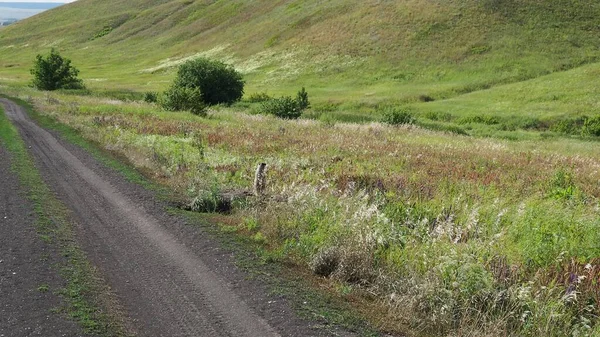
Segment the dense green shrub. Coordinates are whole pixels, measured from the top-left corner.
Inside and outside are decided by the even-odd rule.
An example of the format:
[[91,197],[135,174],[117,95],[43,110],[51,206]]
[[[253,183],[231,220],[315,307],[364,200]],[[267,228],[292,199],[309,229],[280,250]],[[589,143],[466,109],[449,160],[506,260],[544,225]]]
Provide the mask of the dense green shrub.
[[60,89],[80,89],[84,88],[82,80],[77,78],[79,71],[71,65],[71,60],[63,57],[53,47],[48,55],[45,57],[38,54],[33,68],[29,71],[34,77],[32,84],[37,89],[50,91]]
[[198,196],[193,199],[190,205],[190,210],[195,212],[212,213],[228,213],[231,209],[231,202],[218,193],[218,191],[210,190],[212,191],[201,191]]
[[284,119],[295,119],[299,118],[302,114],[302,110],[299,106],[298,101],[289,96],[284,96],[279,98],[273,99],[262,103],[261,110],[262,113],[271,114]]
[[573,119],[570,118],[551,121],[550,130],[556,132],[567,134],[580,134],[584,123],[586,119],[585,117],[581,117]]
[[414,118],[411,112],[406,108],[393,108],[392,107],[384,109],[381,121],[386,124],[392,125],[396,125],[413,124],[414,122]]
[[440,122],[434,121],[420,120],[415,122],[416,124],[423,128],[436,131],[447,132],[459,135],[470,135],[466,130],[455,124],[449,123]]
[[579,195],[579,190],[575,184],[573,175],[571,172],[560,169],[555,174],[555,175],[550,183],[549,189],[550,191],[550,196],[556,199],[561,200],[569,200],[574,198],[578,193]]
[[436,100],[432,97],[431,96],[422,94],[417,97],[418,101],[423,102],[432,102]]
[[219,61],[210,60],[205,58],[197,58],[184,63],[179,67],[177,76],[174,82],[174,87],[197,89],[202,93],[201,98],[205,105],[230,104],[238,101],[242,98],[244,91],[244,82],[241,74],[231,66]]
[[300,109],[300,110],[304,110],[310,107],[310,103],[309,101],[308,94],[303,86],[302,88],[297,94],[296,100]]
[[592,136],[600,136],[600,116],[595,116],[597,117],[587,118],[584,122],[582,130],[583,135]]
[[148,92],[144,93],[144,101],[148,103],[156,103],[158,100],[158,93],[154,92]]
[[204,116],[206,113],[206,106],[203,101],[201,91],[197,88],[192,88],[176,86],[172,86],[159,97],[159,105],[164,109],[170,111],[189,111],[194,114]]

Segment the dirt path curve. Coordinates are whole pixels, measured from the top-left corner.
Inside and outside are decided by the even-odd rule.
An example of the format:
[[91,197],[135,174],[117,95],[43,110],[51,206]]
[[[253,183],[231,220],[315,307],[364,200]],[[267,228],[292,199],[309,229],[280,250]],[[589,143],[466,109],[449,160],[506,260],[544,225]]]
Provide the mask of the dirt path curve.
[[32,153],[43,176],[60,198],[73,212],[77,220],[84,250],[106,279],[132,319],[134,328],[140,336],[253,336],[257,337],[280,336],[314,336],[325,334],[313,328],[293,315],[283,299],[271,300],[260,286],[245,280],[245,276],[233,268],[230,259],[199,234],[164,212],[148,194],[138,191],[139,187],[119,179],[82,150],[64,142],[30,120],[21,107],[6,99],[0,99],[8,116],[16,126]]

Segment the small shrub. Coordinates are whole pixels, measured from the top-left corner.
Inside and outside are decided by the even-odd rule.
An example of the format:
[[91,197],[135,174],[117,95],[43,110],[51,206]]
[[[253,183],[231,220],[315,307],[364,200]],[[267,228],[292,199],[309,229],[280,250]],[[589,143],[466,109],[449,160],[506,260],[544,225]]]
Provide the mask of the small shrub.
[[198,88],[191,88],[185,87],[173,86],[161,95],[159,101],[159,105],[164,109],[168,111],[189,111],[194,114],[204,116],[206,113],[206,106],[202,99],[202,94]]
[[310,103],[309,101],[308,94],[303,86],[302,88],[297,94],[296,100],[300,109],[300,110],[304,110],[310,107]]
[[255,93],[251,95],[250,96],[247,101],[251,103],[260,103],[274,99],[266,93],[264,92],[261,93]]
[[418,96],[418,100],[421,102],[432,102],[436,100],[432,97],[431,96],[422,94]]
[[335,126],[336,122],[336,119],[332,114],[328,113],[322,113],[318,118],[318,119],[323,125],[327,127],[331,127]]
[[543,121],[537,118],[531,117],[527,117],[529,118],[524,118],[519,122],[520,128],[527,130],[546,130],[548,129],[548,125]]
[[208,191],[201,191],[191,202],[189,207],[191,211],[197,212],[208,213],[228,213],[232,209],[231,201],[225,198],[220,194],[218,190],[214,189]]
[[36,89],[50,91],[60,89],[80,89],[84,88],[82,80],[78,78],[79,70],[72,66],[70,60],[61,56],[58,51],[52,48],[49,55],[45,57],[38,54],[33,68],[29,71],[34,77],[32,84]]
[[585,119],[585,121],[583,125],[582,132],[583,135],[592,136],[600,136],[600,116],[595,116],[597,117],[589,118]]
[[383,113],[382,121],[383,123],[396,126],[396,125],[413,124],[414,122],[414,118],[411,112],[406,108],[387,108]]
[[113,29],[113,27],[111,26],[104,26],[104,27],[100,32],[96,33],[92,39],[90,40],[94,40],[105,36],[111,33]]
[[300,117],[302,113],[302,111],[298,105],[298,101],[289,96],[283,96],[283,97],[275,99],[270,100],[262,103],[261,109],[262,113],[271,114],[284,119],[296,119]]
[[471,47],[471,48],[469,52],[472,55],[479,55],[483,54],[487,52],[491,49],[491,47],[486,45],[478,45]]
[[174,82],[174,87],[197,89],[202,93],[201,100],[206,105],[231,104],[238,101],[242,98],[244,91],[244,82],[241,74],[231,66],[219,61],[215,61],[204,58],[198,58],[186,62],[179,67],[177,76]]
[[418,124],[420,126],[427,129],[436,131],[447,132],[460,135],[470,135],[466,130],[462,128],[457,125],[453,124],[437,122],[419,121]]
[[570,172],[560,169],[555,174],[550,184],[550,196],[555,199],[562,200],[569,200],[574,198],[578,193],[578,189],[574,182],[573,176]]
[[424,114],[424,117],[433,121],[443,121],[448,122],[452,120],[453,116],[449,113],[445,113],[432,111],[429,111]]
[[582,133],[583,128],[584,124],[588,117],[577,117],[579,118],[570,119],[570,118],[566,119],[556,120],[551,123],[550,130],[556,132],[567,134],[578,134]]
[[144,93],[144,101],[148,103],[157,103],[158,99],[158,93],[154,92],[148,92]]
[[458,119],[457,123],[460,124],[468,124],[473,123],[475,124],[494,125],[500,124],[500,120],[496,117],[495,116],[481,115],[477,115],[475,116],[471,116],[465,117]]
[[339,253],[337,248],[328,248],[322,250],[315,255],[312,259],[309,265],[313,273],[319,276],[328,277],[334,273],[338,267],[340,263],[340,258]]

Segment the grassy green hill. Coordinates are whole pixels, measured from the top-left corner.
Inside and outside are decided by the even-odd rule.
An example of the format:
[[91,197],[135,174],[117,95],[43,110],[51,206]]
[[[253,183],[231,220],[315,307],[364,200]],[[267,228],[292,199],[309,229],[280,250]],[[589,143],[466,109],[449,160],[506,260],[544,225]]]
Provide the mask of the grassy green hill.
[[600,3],[593,0],[518,1],[500,0],[427,1],[423,0],[391,1],[315,1],[242,1],[140,0],[130,1],[100,0],[80,0],[75,3],[52,10],[3,30],[0,34],[0,72],[2,78],[25,82],[35,54],[57,47],[80,67],[82,75],[93,88],[124,88],[142,91],[163,89],[173,75],[173,67],[183,59],[197,55],[205,55],[232,63],[245,74],[248,81],[247,92],[289,93],[305,84],[317,102],[331,102],[347,109],[355,109],[381,102],[416,102],[428,98],[439,100],[572,69],[598,60],[600,56]]
[[[265,263],[281,262],[321,276],[314,282],[352,304],[382,330],[409,336],[600,336],[600,216],[600,156],[592,129],[600,136],[600,20],[600,3],[596,0],[371,0],[361,1],[323,0],[285,1],[81,0],[0,30],[0,93],[26,100],[36,109],[42,122],[49,116],[147,173],[148,177],[172,189],[192,210],[214,212],[221,193],[251,187],[257,162],[269,164],[267,198],[234,206],[230,215],[202,215],[256,244]],[[199,55],[227,61],[245,74],[247,93],[292,94],[305,85],[313,105],[304,116],[322,120],[281,120],[272,116],[247,114],[256,107],[248,99],[231,107],[211,107],[206,118],[186,112],[163,111],[156,104],[113,99],[128,90],[138,92],[164,90],[173,79],[177,65]],[[41,92],[25,86],[36,54],[48,52],[52,46],[74,61],[92,94],[82,91]],[[388,107],[410,110],[420,126],[452,132],[441,133],[410,126],[390,127],[382,123],[357,125],[338,121],[376,120]]]

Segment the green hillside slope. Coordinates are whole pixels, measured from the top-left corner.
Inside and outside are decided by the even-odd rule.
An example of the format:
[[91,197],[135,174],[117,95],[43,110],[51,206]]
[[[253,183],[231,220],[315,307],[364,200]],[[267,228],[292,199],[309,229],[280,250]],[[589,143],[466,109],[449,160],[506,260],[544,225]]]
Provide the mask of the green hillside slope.
[[0,77],[25,82],[35,54],[56,46],[80,67],[81,74],[91,87],[106,88],[118,87],[139,90],[156,90],[164,88],[173,75],[173,67],[187,57],[204,55],[225,60],[244,72],[248,81],[247,92],[267,91],[276,94],[297,90],[299,85],[307,85],[316,101],[349,102],[371,105],[383,101],[413,102],[428,97],[438,100],[500,85],[529,79],[595,62],[600,56],[600,3],[593,0],[560,0],[548,1],[526,0],[469,0],[439,1],[425,0],[379,1],[306,0],[298,1],[247,1],[135,0],[127,1],[105,0],[81,0],[50,11],[0,31]]

